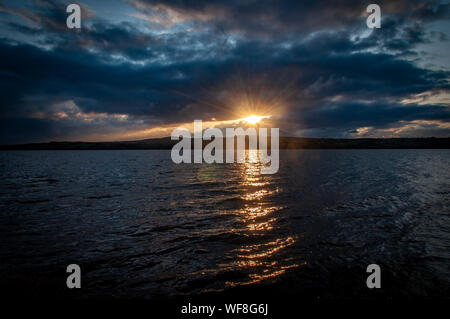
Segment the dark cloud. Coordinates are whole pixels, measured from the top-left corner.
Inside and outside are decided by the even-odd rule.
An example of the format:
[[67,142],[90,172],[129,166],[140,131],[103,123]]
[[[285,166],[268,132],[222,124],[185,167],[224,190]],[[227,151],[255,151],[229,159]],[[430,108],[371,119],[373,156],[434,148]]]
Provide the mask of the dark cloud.
[[[30,3],[32,4],[24,3],[19,3],[15,6],[6,6],[0,3],[0,12],[2,12],[23,18],[31,27],[21,30],[44,30],[50,32],[63,32],[67,31],[66,22],[67,15],[66,11],[66,7],[70,2],[63,2],[52,0],[35,0]],[[94,12],[81,2],[72,2],[80,5],[83,16],[83,18],[88,19],[94,15]],[[22,28],[24,26],[15,25]]]
[[[230,0],[226,1],[220,0],[191,1],[177,0],[127,0],[133,5],[147,15],[150,21],[166,22],[184,20],[207,24],[226,31],[238,31],[250,35],[263,35],[282,36],[281,32],[288,32],[305,33],[332,28],[348,27],[365,20],[362,14],[372,1],[359,1],[337,0],[333,1],[315,0],[300,1],[296,0],[286,0],[282,1],[276,0]],[[404,20],[424,21],[449,17],[448,5],[439,1],[401,0],[382,0],[377,2],[383,9],[383,15],[392,15]]]
[[374,102],[375,103],[347,103],[336,103],[325,105],[321,107],[308,110],[297,116],[299,121],[304,123],[303,128],[338,127],[363,127],[370,126],[383,127],[388,126],[401,120],[405,121],[424,120],[437,120],[450,121],[450,111],[445,107],[437,105],[410,105],[386,104]]
[[[66,17],[61,3],[52,1],[38,2],[33,6],[22,8],[1,6],[0,11],[32,23],[4,20],[9,28],[25,37],[20,41],[6,33],[0,41],[0,114],[2,118],[1,143],[59,139],[81,135],[80,131],[92,134],[144,128],[214,117],[218,119],[236,118],[236,107],[246,103],[248,108],[271,107],[274,123],[284,127],[287,135],[309,130],[317,135],[330,134],[337,136],[356,134],[361,127],[385,128],[416,121],[450,122],[448,105],[425,101],[401,102],[419,94],[438,92],[449,93],[449,71],[420,68],[412,59],[415,46],[433,41],[426,23],[447,17],[448,10],[438,2],[395,1],[379,2],[383,9],[383,28],[367,34],[361,2],[356,5],[346,1],[305,1],[237,1],[140,1],[128,1],[143,15],[134,22],[113,23],[91,13],[87,24],[78,32],[69,31],[59,25]],[[144,23],[159,24],[162,28],[142,27],[143,16],[147,19]],[[421,124],[420,132],[435,132],[439,127],[428,129]],[[60,105],[74,105],[70,112]],[[83,9],[92,12],[85,4]]]

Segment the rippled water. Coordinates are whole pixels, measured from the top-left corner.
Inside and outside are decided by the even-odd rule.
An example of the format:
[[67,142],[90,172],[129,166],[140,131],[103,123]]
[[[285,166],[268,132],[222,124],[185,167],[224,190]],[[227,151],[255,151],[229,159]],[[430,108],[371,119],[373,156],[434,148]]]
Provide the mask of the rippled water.
[[[381,264],[383,290],[378,294],[416,296],[449,296],[450,286],[450,150],[281,150],[279,174],[259,175],[259,163],[229,164],[172,164],[169,151],[30,151],[0,152],[0,259],[1,284],[20,291],[24,286],[31,295],[65,288],[65,267],[72,262],[82,267],[83,296],[135,296],[144,297],[189,295],[214,291],[227,291],[235,287],[270,287],[281,293],[299,291],[336,298],[367,294],[365,268],[372,263]],[[250,151],[249,159],[257,155]]]

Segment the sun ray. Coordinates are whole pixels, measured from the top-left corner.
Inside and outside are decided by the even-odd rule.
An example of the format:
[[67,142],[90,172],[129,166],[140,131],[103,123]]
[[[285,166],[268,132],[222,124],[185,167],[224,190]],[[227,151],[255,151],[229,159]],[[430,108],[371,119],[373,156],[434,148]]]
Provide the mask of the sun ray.
[[250,115],[250,116],[243,118],[239,119],[239,121],[244,121],[248,123],[249,124],[256,124],[261,121],[261,120],[266,118],[270,118],[270,116],[266,116]]

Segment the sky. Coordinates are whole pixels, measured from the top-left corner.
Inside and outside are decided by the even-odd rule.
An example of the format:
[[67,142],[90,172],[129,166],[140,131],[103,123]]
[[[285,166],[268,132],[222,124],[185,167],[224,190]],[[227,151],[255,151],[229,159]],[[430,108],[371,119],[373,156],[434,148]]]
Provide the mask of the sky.
[[[278,127],[282,136],[349,138],[374,137],[450,137],[450,1],[378,0],[365,1],[231,0],[187,1],[119,0],[74,2],[51,0],[30,0],[26,1],[0,1],[0,144],[58,141],[97,141],[130,140],[169,136],[173,129],[180,126],[190,128],[194,120],[204,120],[204,128],[242,125],[240,119],[253,115],[262,116],[259,127]],[[68,29],[66,7],[70,2],[81,5],[81,29]],[[381,29],[368,29],[366,8],[372,2],[381,7]]]

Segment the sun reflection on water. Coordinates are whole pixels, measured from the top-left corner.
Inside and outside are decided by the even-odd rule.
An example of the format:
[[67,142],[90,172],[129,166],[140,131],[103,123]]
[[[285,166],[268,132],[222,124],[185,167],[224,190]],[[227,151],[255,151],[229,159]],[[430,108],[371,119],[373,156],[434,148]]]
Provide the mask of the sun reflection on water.
[[296,240],[291,236],[281,236],[276,233],[276,226],[280,212],[285,208],[281,205],[274,205],[274,201],[270,197],[280,191],[272,175],[260,175],[260,169],[263,164],[259,161],[258,150],[246,150],[246,160],[240,167],[240,172],[241,180],[240,184],[241,190],[241,198],[245,203],[238,213],[248,232],[247,234],[251,241],[256,241],[257,243],[243,245],[235,251],[237,260],[234,262],[236,266],[248,274],[248,278],[242,282],[228,282],[227,284],[231,286],[255,283],[267,279],[277,277],[285,273],[287,269],[293,268],[298,266],[297,264],[284,260],[279,255],[285,248],[294,244]]

